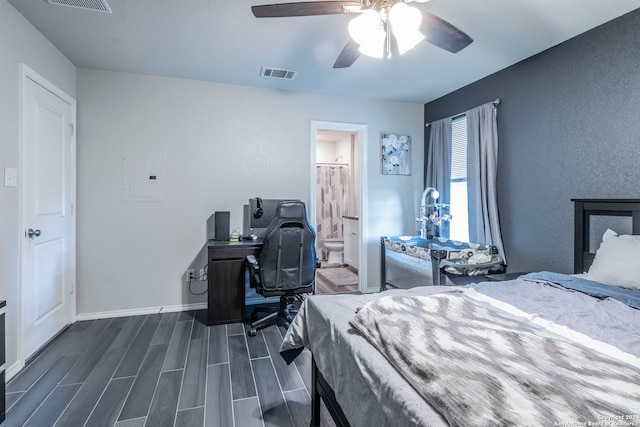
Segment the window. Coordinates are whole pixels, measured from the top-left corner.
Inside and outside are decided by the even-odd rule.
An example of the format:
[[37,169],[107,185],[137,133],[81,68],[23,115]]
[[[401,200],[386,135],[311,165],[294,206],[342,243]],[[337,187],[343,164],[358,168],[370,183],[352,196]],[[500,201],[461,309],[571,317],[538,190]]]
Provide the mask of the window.
[[452,119],[452,142],[450,200],[450,211],[452,215],[452,219],[450,223],[450,240],[468,241],[469,237],[468,220],[467,172],[467,120],[465,115],[456,117]]

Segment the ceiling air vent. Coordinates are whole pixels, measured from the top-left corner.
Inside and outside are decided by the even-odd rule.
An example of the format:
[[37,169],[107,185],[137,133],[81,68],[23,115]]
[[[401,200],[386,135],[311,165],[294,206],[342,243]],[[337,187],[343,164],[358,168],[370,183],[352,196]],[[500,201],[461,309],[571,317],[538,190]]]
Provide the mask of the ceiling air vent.
[[112,12],[109,6],[106,2],[106,0],[47,0],[49,4],[57,5],[66,6],[83,9],[101,12],[107,13],[111,14]]
[[275,78],[282,79],[286,79],[290,80],[295,78],[297,71],[268,67],[262,67],[261,69],[260,76],[265,77]]

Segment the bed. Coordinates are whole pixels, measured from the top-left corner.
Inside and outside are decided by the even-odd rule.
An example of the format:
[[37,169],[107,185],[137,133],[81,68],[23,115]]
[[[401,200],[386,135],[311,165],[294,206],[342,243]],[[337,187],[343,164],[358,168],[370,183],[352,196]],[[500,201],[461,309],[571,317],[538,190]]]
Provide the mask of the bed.
[[[312,425],[320,425],[320,398],[324,402],[337,426],[351,426],[630,425],[640,426],[640,292],[627,286],[639,284],[640,277],[632,260],[640,240],[634,236],[640,234],[640,200],[598,200],[574,199],[575,213],[575,275],[538,272],[507,282],[483,282],[462,287],[448,286],[428,286],[387,291],[371,295],[326,295],[307,298],[284,338],[280,354],[290,363],[305,347],[311,351],[313,362]],[[611,218],[631,221],[629,234],[617,234],[603,225]],[[594,277],[603,278],[604,283],[593,281]]]

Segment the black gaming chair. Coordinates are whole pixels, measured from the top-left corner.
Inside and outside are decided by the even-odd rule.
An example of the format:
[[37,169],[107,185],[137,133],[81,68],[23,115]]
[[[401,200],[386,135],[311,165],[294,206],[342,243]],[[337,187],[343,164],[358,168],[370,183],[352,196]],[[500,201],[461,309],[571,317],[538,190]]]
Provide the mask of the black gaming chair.
[[280,297],[279,310],[257,320],[258,310],[254,310],[249,335],[254,336],[257,330],[276,321],[278,317],[284,317],[289,323],[292,319],[292,313],[295,299],[301,300],[303,294],[309,294],[314,292],[316,267],[315,232],[308,222],[304,203],[299,201],[283,201],[278,204],[276,216],[266,230],[263,239],[263,246],[257,259],[253,256],[246,257],[250,270],[250,285],[255,288],[257,292],[266,298],[276,296]]

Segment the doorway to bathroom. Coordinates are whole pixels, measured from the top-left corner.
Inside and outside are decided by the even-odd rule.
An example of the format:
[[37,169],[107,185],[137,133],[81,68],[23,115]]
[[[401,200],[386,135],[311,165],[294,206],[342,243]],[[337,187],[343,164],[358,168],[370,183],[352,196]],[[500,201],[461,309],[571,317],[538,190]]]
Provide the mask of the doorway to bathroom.
[[355,130],[344,129],[329,125],[329,127],[315,129],[315,189],[314,193],[315,207],[316,247],[321,267],[317,270],[316,293],[320,294],[333,293],[359,293],[360,247],[360,162],[359,155],[360,133]]

